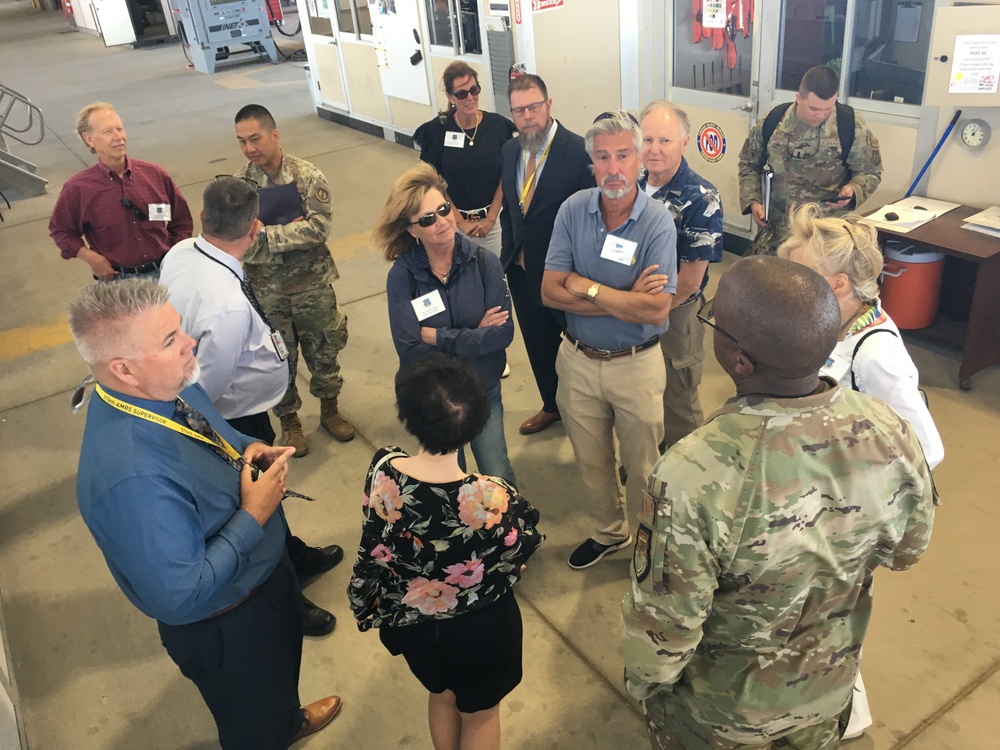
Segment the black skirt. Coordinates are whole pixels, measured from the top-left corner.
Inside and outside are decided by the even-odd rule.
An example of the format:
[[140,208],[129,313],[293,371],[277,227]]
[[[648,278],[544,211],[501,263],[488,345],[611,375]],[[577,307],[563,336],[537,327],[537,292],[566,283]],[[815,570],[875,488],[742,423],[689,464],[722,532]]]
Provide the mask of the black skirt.
[[455,694],[458,710],[466,714],[493,708],[520,683],[522,676],[522,627],[521,616],[514,594],[510,591],[494,603],[482,609],[454,618],[428,621],[401,627],[382,626],[379,630],[382,643],[391,654],[404,656],[411,671],[428,691],[435,694],[450,690]]

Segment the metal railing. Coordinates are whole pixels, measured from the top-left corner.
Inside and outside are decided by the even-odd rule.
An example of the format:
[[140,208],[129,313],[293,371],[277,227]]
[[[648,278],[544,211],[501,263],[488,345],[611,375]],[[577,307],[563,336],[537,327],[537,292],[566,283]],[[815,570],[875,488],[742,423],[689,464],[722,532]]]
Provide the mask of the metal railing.
[[[28,98],[16,91],[0,83],[0,135],[11,138],[25,145],[36,145],[44,139],[44,117],[40,108],[30,102]],[[37,130],[37,139],[31,134]]]

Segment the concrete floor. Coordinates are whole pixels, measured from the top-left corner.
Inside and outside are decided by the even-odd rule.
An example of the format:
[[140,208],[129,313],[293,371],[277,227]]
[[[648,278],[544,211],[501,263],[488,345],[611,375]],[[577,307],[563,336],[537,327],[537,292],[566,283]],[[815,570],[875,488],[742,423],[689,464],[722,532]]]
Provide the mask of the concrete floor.
[[[68,31],[60,13],[33,12],[27,0],[0,0],[0,81],[28,95],[46,114],[46,138],[40,146],[15,148],[50,180],[49,195],[16,203],[0,226],[0,441],[0,467],[8,489],[0,497],[0,583],[29,744],[32,750],[170,748],[216,748],[212,721],[193,686],[182,678],[161,649],[153,622],[136,611],[119,592],[76,509],[73,484],[84,418],[69,414],[68,395],[85,370],[69,340],[63,310],[76,289],[91,282],[84,263],[63,261],[47,236],[47,216],[64,180],[93,161],[73,131],[73,114],[86,102],[103,98],[116,104],[129,132],[129,154],[169,168],[196,212],[207,180],[235,169],[242,161],[231,129],[234,112],[249,101],[264,103],[276,115],[286,150],[316,163],[331,180],[335,217],[331,246],[342,275],[337,292],[350,318],[351,342],[342,355],[346,384],[341,406],[357,427],[358,439],[343,446],[318,433],[318,405],[307,398],[303,416],[314,450],[293,465],[293,487],[322,499],[319,503],[286,505],[294,529],[312,543],[338,542],[351,551],[359,534],[362,479],[374,448],[394,441],[410,446],[390,407],[396,359],[391,345],[383,298],[386,267],[367,236],[395,176],[417,160],[415,152],[320,120],[312,109],[300,65],[249,64],[205,76],[186,69],[180,48],[106,49],[98,38]],[[876,722],[865,737],[844,745],[852,750],[984,750],[997,747],[994,715],[1000,698],[1000,599],[995,590],[1000,564],[991,554],[1000,522],[995,481],[1000,414],[1000,367],[977,376],[972,392],[956,390],[957,357],[911,345],[948,453],[936,476],[943,499],[931,551],[909,574],[880,573],[874,618],[866,646],[864,670]],[[560,426],[532,438],[518,436],[516,426],[540,406],[519,337],[509,351],[513,373],[504,383],[510,453],[525,494],[541,509],[547,540],[518,589],[526,630],[524,682],[501,707],[506,748],[647,748],[638,707],[622,692],[618,603],[627,586],[628,554],[620,554],[584,573],[569,570],[564,558],[588,532],[586,516],[575,508],[580,489],[569,444]],[[374,635],[357,632],[344,594],[350,565],[342,565],[309,587],[308,596],[337,614],[340,624],[334,635],[305,643],[300,695],[307,701],[335,692],[344,696],[345,709],[330,727],[300,746],[312,748],[429,748],[424,694],[402,662],[387,655]],[[731,394],[732,385],[714,362],[708,364],[701,397],[709,410]]]

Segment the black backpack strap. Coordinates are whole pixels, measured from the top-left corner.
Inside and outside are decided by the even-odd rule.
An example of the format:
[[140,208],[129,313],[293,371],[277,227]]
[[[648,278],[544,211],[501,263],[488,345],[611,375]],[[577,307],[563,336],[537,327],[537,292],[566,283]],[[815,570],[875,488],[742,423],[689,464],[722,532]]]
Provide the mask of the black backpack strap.
[[785,113],[792,106],[792,102],[781,104],[773,108],[765,118],[762,130],[762,135],[763,149],[766,156],[769,141]]
[[864,334],[858,341],[854,348],[851,359],[851,386],[852,390],[858,391],[854,368],[854,361],[860,348],[866,339],[881,332],[886,332],[898,337],[898,335],[891,328],[878,328]]
[[848,165],[848,158],[855,139],[855,113],[852,107],[838,101],[835,105],[838,131],[841,149],[841,159],[845,169],[849,170]]

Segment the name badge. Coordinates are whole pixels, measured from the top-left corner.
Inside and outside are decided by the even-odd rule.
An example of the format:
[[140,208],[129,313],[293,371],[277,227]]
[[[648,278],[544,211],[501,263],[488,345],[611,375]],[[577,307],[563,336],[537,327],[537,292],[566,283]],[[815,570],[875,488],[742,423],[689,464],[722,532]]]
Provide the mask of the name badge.
[[279,330],[273,330],[270,334],[271,339],[280,361],[285,361],[288,356],[288,349]]
[[601,258],[610,260],[628,266],[635,264],[635,258],[637,247],[637,243],[629,240],[620,238],[609,234],[606,238],[600,254]]
[[151,221],[160,221],[167,222],[171,221],[171,208],[170,204],[156,203],[148,204],[148,219]]
[[435,290],[413,300],[412,299],[411,304],[415,312],[418,321],[422,321],[446,310],[444,303],[439,290]]
[[444,146],[455,148],[463,148],[465,143],[465,134],[460,132],[450,131],[445,133],[444,142]]
[[835,353],[832,353],[820,371],[820,374],[825,375],[832,378],[838,382],[840,382],[847,377],[851,366],[851,359],[842,356]]

